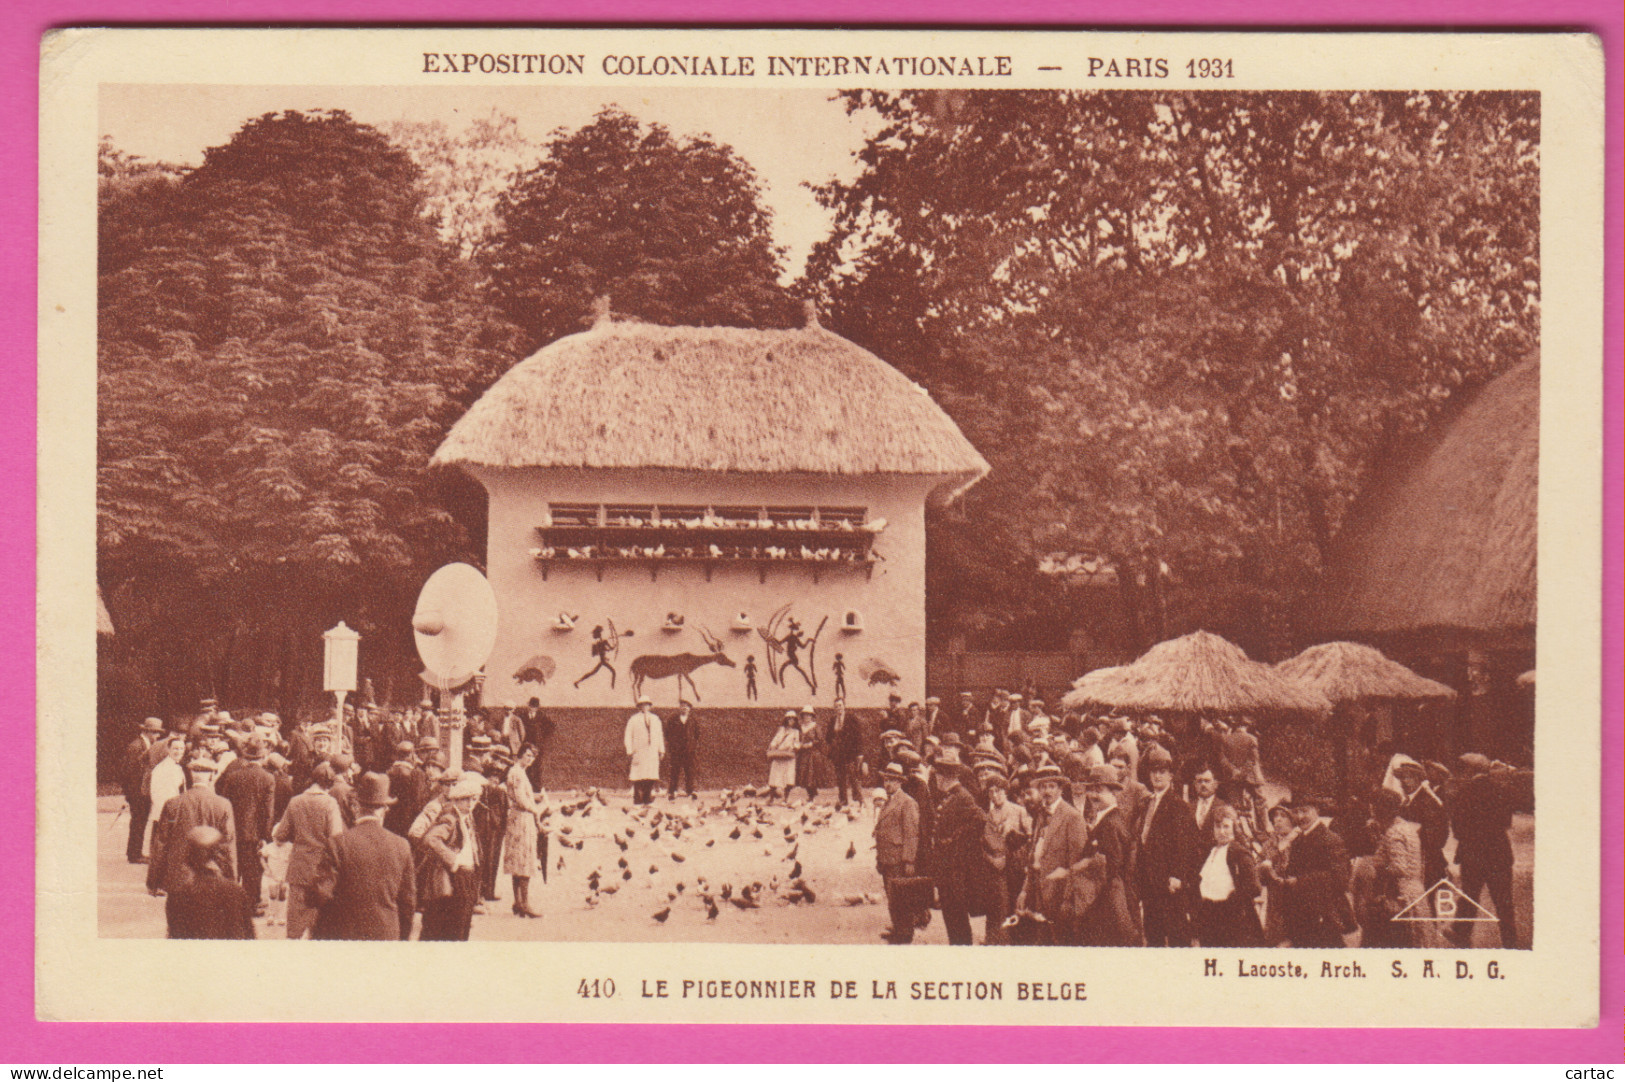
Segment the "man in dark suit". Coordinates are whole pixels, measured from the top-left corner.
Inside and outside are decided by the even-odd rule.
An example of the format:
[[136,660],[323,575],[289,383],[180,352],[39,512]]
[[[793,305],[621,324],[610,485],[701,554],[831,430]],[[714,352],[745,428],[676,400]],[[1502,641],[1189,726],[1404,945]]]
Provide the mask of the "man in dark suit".
[[193,870],[186,860],[188,848],[185,842],[193,828],[209,825],[219,831],[222,837],[218,858],[224,878],[235,880],[235,823],[231,804],[214,792],[212,786],[217,770],[216,764],[210,759],[195,759],[188,765],[193,784],[185,792],[166,801],[154,833],[152,858],[148,866],[147,885],[150,890],[172,893],[187,886],[193,877]]
[[1292,810],[1300,832],[1292,841],[1281,882],[1285,889],[1285,929],[1293,947],[1306,948],[1344,947],[1343,926],[1352,923],[1352,912],[1347,895],[1350,871],[1347,849],[1342,840],[1320,817],[1319,812],[1325,801],[1315,794],[1293,795]]
[[395,803],[387,775],[372,773],[362,776],[355,792],[360,811],[356,825],[331,840],[321,862],[313,890],[322,903],[314,938],[329,939],[393,941],[409,939],[416,908],[415,870],[409,841],[383,827],[385,811]]
[[1017,902],[1017,912],[1037,913],[1045,918],[1049,942],[1042,945],[1076,945],[1079,940],[1081,908],[1078,882],[1074,881],[1083,869],[1088,833],[1082,813],[1062,798],[1068,784],[1065,777],[1052,763],[1037,769],[1032,779],[1041,803],[1035,821],[1031,861],[1026,884]]
[[675,799],[680,777],[686,782],[686,794],[694,797],[694,765],[698,742],[697,724],[693,716],[693,705],[685,699],[680,699],[678,713],[662,722],[669,775],[668,800]]
[[1094,896],[1080,916],[1079,941],[1087,946],[1133,946],[1138,942],[1137,927],[1129,907],[1130,896],[1125,877],[1129,867],[1130,833],[1116,802],[1116,795],[1123,788],[1116,771],[1110,765],[1090,766],[1084,781],[1088,820],[1088,837],[1082,854],[1083,874]]
[[395,747],[395,758],[387,773],[393,800],[384,813],[384,823],[387,829],[405,838],[413,820],[427,798],[422,794],[426,783],[425,775],[413,760],[414,746],[412,740],[400,740]]
[[936,883],[949,945],[971,945],[974,941],[968,913],[972,892],[982,880],[984,816],[964,784],[968,770],[957,761],[938,760],[934,768],[934,779],[939,795],[934,818],[932,874]]
[[145,861],[143,853],[146,827],[151,814],[150,774],[154,761],[150,754],[159,736],[164,730],[163,722],[155,717],[147,717],[137,734],[126,747],[121,765],[120,779],[130,816],[130,823],[127,842],[127,860],[134,865]]
[[1145,761],[1150,791],[1134,834],[1139,843],[1135,865],[1147,945],[1189,947],[1192,943],[1187,902],[1200,867],[1201,855],[1193,812],[1172,786],[1174,773],[1172,757],[1158,746],[1147,751]]
[[250,901],[242,887],[223,877],[220,866],[222,846],[228,844],[220,831],[212,826],[196,826],[171,847],[179,852],[189,871],[188,881],[167,896],[165,903],[168,937],[174,939],[256,939]]
[[244,744],[242,753],[218,781],[215,790],[231,804],[236,828],[236,859],[241,882],[256,915],[263,915],[261,843],[270,842],[275,819],[275,780],[263,765],[266,750],[257,738],[251,738]]
[[1206,762],[1198,765],[1192,779],[1192,810],[1197,830],[1198,839],[1205,844],[1210,835],[1213,814],[1220,807],[1225,806],[1225,802],[1217,795],[1219,786],[1215,769]]
[[892,927],[881,936],[893,945],[912,942],[916,916],[905,902],[895,880],[915,877],[921,833],[918,804],[903,790],[904,772],[900,764],[890,763],[880,774],[888,799],[878,812],[874,832],[877,868],[883,879]]
[[[1490,770],[1490,761],[1480,753],[1466,753],[1458,759],[1464,777],[1452,803],[1454,828],[1457,839],[1456,859],[1460,867],[1462,893],[1476,903],[1487,885],[1498,918],[1503,949],[1518,949],[1522,946],[1517,929],[1512,892],[1513,852],[1509,834],[1512,823],[1512,803],[1507,789]],[[1451,931],[1458,944],[1470,946],[1472,923],[1461,921]]]
[[850,791],[854,800],[862,801],[858,779],[853,775],[863,754],[863,742],[861,726],[856,718],[847,715],[844,699],[836,698],[834,705],[834,711],[828,741],[837,784],[838,807],[844,807]]

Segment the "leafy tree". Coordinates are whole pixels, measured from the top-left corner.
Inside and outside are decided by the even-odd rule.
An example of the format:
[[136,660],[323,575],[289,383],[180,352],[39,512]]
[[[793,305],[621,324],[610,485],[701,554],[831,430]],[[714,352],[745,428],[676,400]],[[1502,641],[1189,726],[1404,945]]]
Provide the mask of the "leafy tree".
[[145,652],[144,673],[171,707],[203,691],[292,707],[312,688],[323,629],[343,617],[384,650],[411,654],[401,631],[422,578],[443,560],[469,554],[468,534],[443,508],[426,462],[448,425],[515,355],[514,331],[486,308],[471,273],[437,237],[410,157],[340,111],[268,114],[252,121],[177,181],[105,196],[100,270],[98,544],[100,578],[121,615],[120,650]]
[[728,147],[703,136],[677,138],[660,125],[646,125],[610,106],[580,130],[554,132],[539,163],[522,174],[496,205],[499,223],[484,254],[498,305],[526,333],[530,349],[582,328],[595,296],[610,295],[618,312],[665,324],[780,326],[792,323],[793,305],[778,283],[783,252],[771,242],[770,221],[754,171]]
[[[1538,102],[1530,94],[851,93],[849,108],[877,110],[884,124],[863,151],[864,173],[818,191],[837,216],[834,234],[814,252],[808,275],[838,328],[897,363],[935,393],[995,466],[958,512],[975,525],[968,537],[935,530],[930,565],[933,628],[1066,626],[1067,600],[1037,569],[1068,557],[1102,559],[1115,571],[1138,646],[1198,622],[1232,631],[1256,649],[1277,650],[1286,616],[1313,588],[1323,551],[1372,464],[1388,445],[1531,349],[1538,333]],[[996,596],[966,595],[962,583],[1006,582]]]
[[474,118],[462,131],[454,133],[443,121],[394,121],[380,128],[393,143],[407,151],[420,169],[420,183],[425,193],[425,208],[439,221],[441,237],[467,258],[480,254],[496,225],[496,209],[499,200],[521,171],[523,162],[536,145],[521,133],[517,120],[494,109],[487,115]]

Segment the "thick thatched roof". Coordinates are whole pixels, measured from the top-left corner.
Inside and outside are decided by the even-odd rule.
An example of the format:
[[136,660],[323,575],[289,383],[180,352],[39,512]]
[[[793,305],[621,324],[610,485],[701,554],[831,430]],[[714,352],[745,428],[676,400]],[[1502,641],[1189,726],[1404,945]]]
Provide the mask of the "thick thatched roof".
[[1422,677],[1370,646],[1346,642],[1332,642],[1313,646],[1274,667],[1281,675],[1318,692],[1333,703],[1386,699],[1412,700],[1456,697],[1456,692],[1445,684]]
[[640,468],[773,473],[937,475],[945,479],[937,498],[951,498],[987,473],[989,465],[924,390],[873,354],[812,322],[802,329],[780,330],[655,325],[602,319],[591,330],[556,340],[510,370],[458,421],[434,456],[434,463],[495,467]]
[[1332,704],[1318,692],[1283,678],[1267,665],[1249,660],[1241,649],[1216,634],[1198,631],[1157,645],[1133,663],[1094,671],[1078,679],[1062,700],[1065,707],[1079,709],[1104,707],[1133,712],[1236,714],[1287,712],[1327,713]]
[[1468,406],[1443,426],[1435,440],[1377,484],[1357,503],[1336,543],[1328,567],[1328,601],[1320,625],[1329,632],[1373,633],[1435,629],[1496,631],[1530,629],[1535,622],[1540,368],[1536,357],[1490,382]]

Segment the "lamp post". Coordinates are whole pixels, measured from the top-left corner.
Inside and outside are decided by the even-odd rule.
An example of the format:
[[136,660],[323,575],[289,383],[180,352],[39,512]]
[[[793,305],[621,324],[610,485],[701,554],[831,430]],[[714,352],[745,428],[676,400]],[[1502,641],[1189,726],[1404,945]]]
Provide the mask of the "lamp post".
[[323,633],[324,647],[324,691],[331,692],[335,695],[334,723],[342,733],[343,705],[347,694],[355,691],[357,687],[357,669],[359,633],[349,628],[342,620],[335,627]]

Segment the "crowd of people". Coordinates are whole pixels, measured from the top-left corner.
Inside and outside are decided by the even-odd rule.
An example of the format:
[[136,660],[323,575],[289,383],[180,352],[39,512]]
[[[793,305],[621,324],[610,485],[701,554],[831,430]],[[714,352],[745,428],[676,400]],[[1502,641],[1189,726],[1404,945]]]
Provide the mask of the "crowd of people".
[[[347,710],[341,722],[300,721],[287,731],[274,713],[234,716],[206,700],[198,714],[172,732],[158,718],[147,718],[124,751],[121,781],[130,817],[126,859],[146,866],[147,891],[163,900],[171,938],[251,938],[275,900],[286,903],[280,918],[289,938],[409,939],[420,914],[418,939],[467,940],[474,914],[496,898],[497,875],[510,876],[514,914],[533,918],[528,884],[546,862],[545,797],[538,784],[539,749],[527,738],[545,735],[547,722],[534,703],[493,727],[482,718],[465,728],[460,769],[450,770],[441,718],[426,706],[405,711]],[[267,859],[285,854],[285,867],[267,869]]]
[[[968,692],[949,710],[935,698],[905,708],[894,695],[881,735],[880,774],[886,794],[875,829],[878,868],[885,882],[891,925],[883,935],[891,943],[907,943],[938,907],[950,944],[972,943],[971,916],[986,916],[985,942],[1113,946],[1314,947],[1369,946],[1470,945],[1476,914],[1494,912],[1504,947],[1522,946],[1512,896],[1510,768],[1475,752],[1459,756],[1457,772],[1395,752],[1382,779],[1340,802],[1302,785],[1269,804],[1258,742],[1249,719],[1196,718],[1180,739],[1156,717],[1050,715],[1037,697],[998,690],[984,707]],[[1456,909],[1433,906],[1441,883]],[[1452,834],[1456,842],[1454,875],[1445,854]]]
[[[999,690],[983,705],[968,691],[946,709],[937,697],[906,706],[896,694],[878,723],[835,705],[788,712],[765,747],[767,803],[833,789],[835,808],[862,808],[878,786],[873,837],[893,943],[909,943],[938,909],[950,944],[973,943],[972,917],[985,917],[983,943],[1124,946],[1345,946],[1438,946],[1471,942],[1471,915],[1487,897],[1505,946],[1522,946],[1512,900],[1511,804],[1502,765],[1469,752],[1454,771],[1398,753],[1358,797],[1335,802],[1300,785],[1271,804],[1258,741],[1247,718],[1193,719],[1177,733],[1158,718],[1049,712],[1037,696]],[[472,715],[463,731],[462,762],[451,770],[441,719],[431,710],[348,709],[341,721],[283,723],[268,713],[233,716],[210,702],[174,731],[150,717],[124,751],[123,786],[130,814],[127,859],[146,864],[146,886],[164,902],[171,937],[247,938],[276,901],[289,938],[467,939],[475,915],[497,899],[498,876],[510,877],[512,913],[535,918],[529,882],[547,871],[550,809],[540,774],[541,752],[553,726],[534,699],[525,708]],[[623,732],[634,806],[650,804],[662,779],[669,799],[694,796],[702,742],[692,703],[663,718],[641,697]],[[1442,881],[1459,893],[1456,924],[1434,917],[1431,894]],[[279,852],[286,867],[266,868]]]

